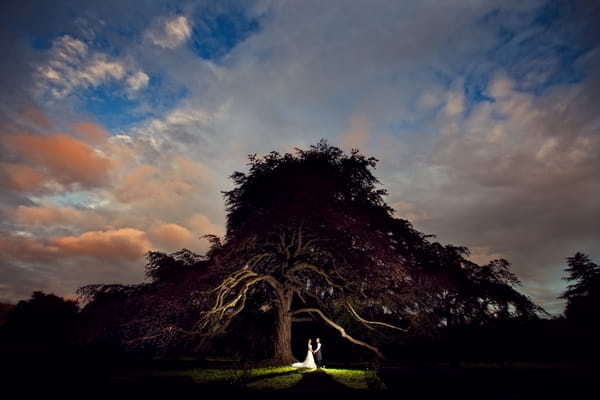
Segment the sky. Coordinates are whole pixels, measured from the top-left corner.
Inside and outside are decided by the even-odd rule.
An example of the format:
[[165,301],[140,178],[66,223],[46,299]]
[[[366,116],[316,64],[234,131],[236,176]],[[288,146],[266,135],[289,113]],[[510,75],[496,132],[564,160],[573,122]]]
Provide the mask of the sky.
[[232,172],[247,172],[248,155],[303,150],[323,139],[348,152],[355,148],[379,160],[375,173],[395,214],[441,243],[469,247],[471,259],[482,265],[495,258],[505,258],[523,285],[518,289],[555,316],[563,313],[566,259],[579,251],[600,263],[600,2],[591,0],[377,0],[137,1],[96,0],[6,1],[0,9],[0,302],[17,303],[38,290],[74,299],[78,287],[99,283],[143,283],[147,251],[173,252],[186,248],[201,254],[209,247],[204,234],[223,235],[226,215],[223,192],[232,189]]

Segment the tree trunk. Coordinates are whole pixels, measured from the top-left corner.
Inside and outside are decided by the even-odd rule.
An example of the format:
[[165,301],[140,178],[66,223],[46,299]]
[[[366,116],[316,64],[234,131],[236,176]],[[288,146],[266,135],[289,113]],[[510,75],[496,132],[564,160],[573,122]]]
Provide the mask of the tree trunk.
[[277,295],[279,304],[278,311],[278,315],[274,348],[273,362],[283,365],[287,365],[297,361],[292,352],[291,342],[292,330],[292,323],[291,306],[293,295],[292,290],[281,290],[277,291]]

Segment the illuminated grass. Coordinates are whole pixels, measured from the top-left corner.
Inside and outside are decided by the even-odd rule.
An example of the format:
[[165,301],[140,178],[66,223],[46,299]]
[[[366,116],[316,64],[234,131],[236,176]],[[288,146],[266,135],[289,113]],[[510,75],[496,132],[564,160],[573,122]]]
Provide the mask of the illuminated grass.
[[[249,368],[241,369],[195,368],[182,370],[147,371],[141,375],[164,376],[190,376],[196,384],[224,384],[238,386],[256,390],[282,390],[291,389],[300,384],[306,387],[313,384],[317,386],[322,384],[333,385],[340,388],[355,390],[384,389],[385,387],[374,372],[357,369],[323,369],[318,372],[313,369],[307,369],[286,366],[282,367]],[[314,383],[316,378],[320,378],[318,382]],[[304,374],[320,374],[318,375],[308,375]]]
[[365,371],[360,370],[340,369],[327,369],[326,372],[332,376],[335,381],[348,387],[348,388],[355,389],[363,390],[368,389],[368,384],[366,376]]
[[293,367],[275,367],[269,368],[252,369],[254,379],[246,384],[245,386],[252,389],[261,390],[275,390],[288,389],[298,384],[302,378],[302,375],[311,371],[311,370],[298,369]]

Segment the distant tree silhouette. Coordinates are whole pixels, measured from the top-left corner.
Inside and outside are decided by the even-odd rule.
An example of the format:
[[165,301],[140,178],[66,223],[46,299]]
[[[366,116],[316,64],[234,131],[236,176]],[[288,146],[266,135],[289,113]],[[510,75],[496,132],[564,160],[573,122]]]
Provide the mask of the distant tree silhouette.
[[81,314],[102,317],[107,322],[94,325],[116,328],[110,330],[118,343],[158,346],[187,341],[199,349],[226,334],[251,343],[268,331],[272,346],[271,361],[287,364],[295,361],[291,344],[293,323],[309,320],[329,326],[350,342],[383,358],[382,344],[400,334],[430,334],[450,326],[484,324],[502,319],[533,319],[543,310],[517,291],[518,279],[510,272],[507,260],[495,260],[482,267],[468,260],[469,249],[430,241],[434,236],[417,232],[408,221],[394,216],[394,210],[385,203],[386,192],[372,172],[378,161],[353,150],[348,154],[323,140],[306,150],[296,149],[294,154],[271,152],[263,157],[249,156],[249,173],[233,172],[234,189],[224,192],[227,211],[226,235],[222,238],[210,235],[211,247],[205,255],[199,256],[187,250],[168,255],[160,252],[148,252],[147,274],[153,281],[149,284],[131,286],[115,285],[89,285],[79,290],[90,301]]
[[41,291],[35,291],[30,299],[20,301],[9,311],[4,329],[5,335],[3,342],[4,350],[14,356],[25,357],[32,354],[38,355],[58,354],[71,345],[73,331],[79,310],[79,306],[76,301],[66,300],[53,294],[47,294]]
[[591,261],[588,255],[577,251],[575,255],[566,259],[568,267],[564,270],[570,274],[562,279],[571,282],[560,298],[566,299],[565,316],[569,321],[582,325],[591,326],[598,326],[597,315],[600,308],[600,266]]
[[7,316],[9,312],[13,307],[14,309],[14,304],[4,303],[0,303],[0,327],[4,325],[6,322]]

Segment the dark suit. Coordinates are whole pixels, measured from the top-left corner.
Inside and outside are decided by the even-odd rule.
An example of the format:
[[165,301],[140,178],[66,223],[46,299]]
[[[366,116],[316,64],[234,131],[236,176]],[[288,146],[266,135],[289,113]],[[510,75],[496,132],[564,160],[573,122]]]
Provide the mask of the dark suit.
[[315,363],[318,369],[322,367],[322,344],[319,342],[318,342],[314,352]]

